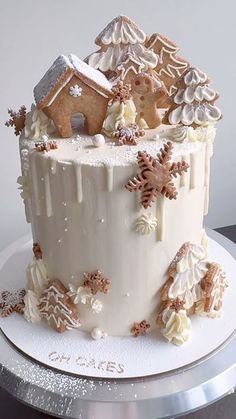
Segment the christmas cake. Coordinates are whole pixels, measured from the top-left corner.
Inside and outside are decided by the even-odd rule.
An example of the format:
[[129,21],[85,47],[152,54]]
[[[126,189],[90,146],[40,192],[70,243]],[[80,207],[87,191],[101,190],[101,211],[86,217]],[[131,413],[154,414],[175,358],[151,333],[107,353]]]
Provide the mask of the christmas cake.
[[22,173],[18,181],[25,207],[27,221],[31,223],[33,239],[32,259],[27,267],[25,288],[14,293],[3,291],[0,295],[0,315],[5,316],[14,311],[23,314],[27,321],[35,323],[43,321],[59,332],[76,329],[88,332],[94,340],[108,336],[140,336],[152,331],[159,340],[162,334],[168,341],[180,345],[190,337],[191,315],[217,317],[221,312],[224,293],[227,283],[224,273],[216,262],[208,259],[207,237],[203,227],[203,217],[208,213],[210,164],[216,130],[215,123],[223,117],[216,103],[219,96],[211,87],[209,78],[204,72],[177,55],[178,49],[174,43],[158,33],[149,36],[127,17],[118,15],[95,39],[99,49],[83,60],[72,54],[58,56],[34,89],[35,102],[28,113],[23,105],[17,113],[9,109],[10,118],[5,125],[15,127],[15,134],[19,136]]

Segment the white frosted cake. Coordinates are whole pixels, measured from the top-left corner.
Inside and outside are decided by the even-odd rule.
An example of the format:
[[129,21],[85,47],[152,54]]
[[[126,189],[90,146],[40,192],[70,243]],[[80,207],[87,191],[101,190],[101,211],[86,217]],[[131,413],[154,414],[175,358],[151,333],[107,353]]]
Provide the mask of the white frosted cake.
[[119,16],[110,23],[95,40],[100,49],[83,61],[73,54],[59,56],[34,89],[35,103],[27,114],[23,106],[18,113],[9,110],[11,118],[7,124],[15,126],[16,134],[20,134],[20,150],[22,173],[18,180],[24,201],[27,221],[32,225],[33,255],[26,272],[26,287],[15,296],[14,303],[6,302],[6,295],[2,293],[0,303],[1,314],[6,315],[13,311],[22,312],[27,320],[36,323],[43,320],[59,332],[76,328],[88,332],[95,339],[107,336],[137,336],[159,329],[167,340],[176,344],[184,343],[188,339],[190,331],[190,316],[194,314],[216,317],[221,313],[223,294],[227,284],[224,273],[215,261],[208,260],[207,239],[203,226],[204,215],[208,213],[210,164],[216,130],[215,125],[222,115],[215,103],[219,95],[210,87],[207,75],[176,55],[178,48],[170,41],[158,33],[149,37],[127,17]]

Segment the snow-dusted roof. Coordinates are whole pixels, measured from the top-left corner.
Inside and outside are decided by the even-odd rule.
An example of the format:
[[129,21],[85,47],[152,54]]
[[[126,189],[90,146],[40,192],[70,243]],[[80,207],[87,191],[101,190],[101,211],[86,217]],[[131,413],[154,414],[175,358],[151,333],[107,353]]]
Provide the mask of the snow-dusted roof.
[[129,44],[144,43],[146,39],[146,34],[131,20],[127,17],[122,15],[113,19],[97,37],[95,41],[96,44],[101,46],[103,45],[116,44],[114,45],[121,44]]
[[93,89],[97,91],[106,95],[110,93],[112,86],[103,73],[87,64],[81,60],[73,54],[67,56],[61,55],[57,58],[49,69],[40,81],[34,88],[34,95],[36,103],[39,104],[46,101],[48,97],[52,95],[57,93],[57,85],[60,90],[67,84],[74,74],[81,78],[83,82],[90,86]]

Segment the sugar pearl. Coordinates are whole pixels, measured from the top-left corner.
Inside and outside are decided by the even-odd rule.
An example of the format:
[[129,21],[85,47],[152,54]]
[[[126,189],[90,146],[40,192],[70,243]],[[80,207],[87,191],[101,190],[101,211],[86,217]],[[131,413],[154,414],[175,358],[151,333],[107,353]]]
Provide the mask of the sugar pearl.
[[154,134],[152,138],[153,141],[158,141],[160,138],[159,134]]
[[107,336],[107,334],[105,334],[102,330],[98,328],[94,328],[91,333],[91,335],[94,340],[98,340]]
[[103,135],[101,134],[96,134],[96,136],[95,134],[93,138],[92,142],[93,140],[93,145],[96,147],[100,147],[104,145],[105,143],[105,139]]

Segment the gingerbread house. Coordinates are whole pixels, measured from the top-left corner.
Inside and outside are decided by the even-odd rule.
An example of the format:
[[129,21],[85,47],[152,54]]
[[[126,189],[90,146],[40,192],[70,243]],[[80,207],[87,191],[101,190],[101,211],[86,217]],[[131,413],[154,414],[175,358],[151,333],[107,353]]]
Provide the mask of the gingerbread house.
[[102,127],[106,114],[108,102],[112,96],[112,85],[100,71],[93,68],[71,53],[69,56],[60,55],[46,73],[42,79],[36,86],[34,90],[34,95],[37,106],[40,109],[53,121],[60,135],[64,138],[70,137],[72,134],[71,119],[74,114],[81,113],[84,115],[89,136],[101,132]]

